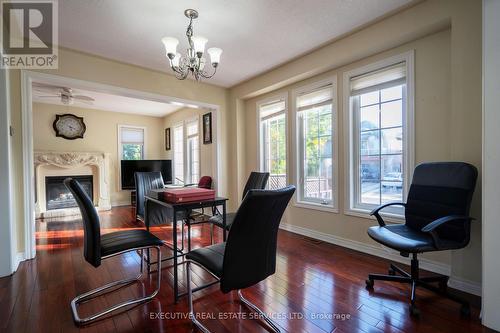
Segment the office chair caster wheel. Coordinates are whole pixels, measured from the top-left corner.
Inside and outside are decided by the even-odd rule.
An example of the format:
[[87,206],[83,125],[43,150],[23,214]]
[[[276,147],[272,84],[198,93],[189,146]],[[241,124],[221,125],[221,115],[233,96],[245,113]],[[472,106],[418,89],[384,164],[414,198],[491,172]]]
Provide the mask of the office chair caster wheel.
[[409,311],[411,316],[418,317],[420,315],[420,311],[419,310],[416,306],[412,304],[412,305],[409,306]]
[[471,312],[470,307],[469,305],[462,305],[460,309],[460,315],[465,318],[469,318],[471,316]]
[[373,290],[374,284],[374,280],[367,279],[366,281],[365,279],[366,287],[367,289],[372,290]]
[[388,272],[389,275],[394,276],[396,275],[396,273],[393,269],[389,269]]

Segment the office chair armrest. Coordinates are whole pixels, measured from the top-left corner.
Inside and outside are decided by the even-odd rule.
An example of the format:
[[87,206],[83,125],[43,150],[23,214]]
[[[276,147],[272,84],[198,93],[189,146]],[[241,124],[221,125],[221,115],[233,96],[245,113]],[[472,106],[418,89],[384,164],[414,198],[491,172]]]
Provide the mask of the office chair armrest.
[[443,224],[448,223],[452,221],[471,221],[475,219],[473,218],[468,216],[456,215],[451,215],[443,217],[442,217],[433,221],[421,229],[422,232],[431,232],[435,230],[438,227]]
[[435,220],[424,227],[420,231],[428,233],[432,236],[436,248],[441,249],[441,239],[438,234],[436,229],[441,225],[455,221],[460,221],[464,223],[464,228],[466,228],[466,223],[470,223],[474,218],[468,216],[454,215],[449,215]]
[[379,213],[380,211],[381,210],[389,206],[398,205],[405,207],[406,205],[405,203],[399,202],[390,202],[392,203],[387,203],[380,206],[372,210],[370,213],[371,216],[375,216],[380,226],[382,227],[386,225]]

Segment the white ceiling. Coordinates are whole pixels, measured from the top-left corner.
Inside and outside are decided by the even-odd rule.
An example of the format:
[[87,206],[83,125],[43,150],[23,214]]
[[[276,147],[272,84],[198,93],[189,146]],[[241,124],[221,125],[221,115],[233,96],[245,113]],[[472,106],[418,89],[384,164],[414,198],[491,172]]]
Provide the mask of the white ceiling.
[[[84,103],[75,99],[74,104],[68,106],[71,107],[78,107],[103,111],[127,113],[159,117],[163,117],[183,107],[180,103],[174,102],[170,103],[166,103],[122,96],[92,91],[73,88],[72,95],[82,95],[92,97],[95,101],[90,104]],[[33,94],[33,102],[58,105],[66,105],[61,102],[61,97],[39,97],[51,95],[51,94],[44,92],[38,92],[34,89]]]
[[185,0],[181,1],[141,0],[59,0],[59,41],[62,46],[170,73],[161,38],[165,36],[175,37],[181,41],[178,49],[182,54],[187,47],[185,32],[188,22],[183,13],[186,8],[195,8],[200,14],[194,25],[194,33],[208,38],[207,47],[217,46],[224,50],[216,77],[206,81],[226,87],[232,86],[296,57],[404,5],[413,0]]

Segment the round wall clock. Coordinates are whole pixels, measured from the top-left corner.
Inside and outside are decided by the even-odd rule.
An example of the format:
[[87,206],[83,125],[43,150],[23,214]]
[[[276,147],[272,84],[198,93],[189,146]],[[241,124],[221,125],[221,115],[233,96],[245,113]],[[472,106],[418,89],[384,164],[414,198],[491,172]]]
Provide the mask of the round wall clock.
[[53,123],[53,127],[56,133],[56,137],[61,137],[69,140],[73,140],[79,138],[83,138],[86,130],[86,126],[83,120],[83,117],[79,117],[72,114],[64,114],[60,115],[56,115],[56,118]]

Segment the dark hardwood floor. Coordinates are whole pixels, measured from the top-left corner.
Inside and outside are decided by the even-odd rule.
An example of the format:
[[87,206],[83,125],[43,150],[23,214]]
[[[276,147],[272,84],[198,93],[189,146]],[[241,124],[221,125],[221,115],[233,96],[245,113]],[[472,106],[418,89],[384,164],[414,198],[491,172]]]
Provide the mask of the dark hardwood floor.
[[[423,290],[418,290],[418,304],[422,312],[419,319],[410,317],[408,311],[408,286],[377,281],[373,292],[366,291],[364,281],[369,272],[386,272],[389,262],[383,259],[311,239],[280,230],[276,275],[245,291],[248,298],[267,312],[274,314],[275,320],[283,330],[290,332],[453,332],[491,332],[480,324],[478,307],[473,308],[471,320],[460,318],[458,305]],[[71,218],[37,221],[37,258],[22,263],[14,275],[0,279],[0,332],[188,332],[195,331],[187,318],[187,301],[185,297],[174,305],[172,298],[172,268],[163,268],[161,292],[154,300],[88,326],[78,328],[73,323],[69,304],[72,297],[111,281],[136,274],[139,270],[139,257],[134,253],[105,260],[97,270],[84,261],[82,251],[83,232],[80,220]],[[236,318],[253,315],[238,300],[236,293],[222,294],[216,285],[195,294],[195,308],[205,325],[214,332],[266,332],[265,327],[256,320],[240,320]],[[154,289],[156,272],[150,278],[146,277],[143,284],[135,284],[82,305],[81,310],[83,315]],[[142,228],[132,217],[133,208],[121,207],[101,214],[101,232],[105,233],[126,228]],[[193,228],[194,247],[209,245],[209,228],[207,224]],[[196,268],[192,280],[199,285],[209,280],[208,274]],[[171,239],[171,227],[153,228],[154,233],[165,239]],[[185,281],[184,277],[180,288],[184,289]],[[171,252],[164,249],[164,256]],[[181,277],[185,273],[182,266]]]

